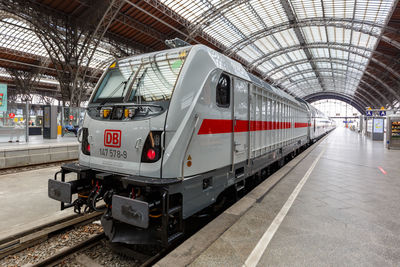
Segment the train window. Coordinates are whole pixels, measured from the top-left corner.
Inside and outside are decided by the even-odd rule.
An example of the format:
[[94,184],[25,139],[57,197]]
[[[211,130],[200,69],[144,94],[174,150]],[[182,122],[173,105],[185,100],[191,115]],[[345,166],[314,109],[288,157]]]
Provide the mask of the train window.
[[217,106],[226,108],[230,106],[230,78],[229,76],[225,74],[221,74],[216,89],[216,100]]

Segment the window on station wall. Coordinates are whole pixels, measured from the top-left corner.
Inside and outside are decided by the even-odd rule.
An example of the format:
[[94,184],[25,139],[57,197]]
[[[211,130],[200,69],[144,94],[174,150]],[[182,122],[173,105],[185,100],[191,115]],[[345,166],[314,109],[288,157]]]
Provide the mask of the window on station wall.
[[230,106],[230,78],[229,76],[225,74],[221,74],[221,75],[218,81],[216,89],[216,100],[217,106],[227,108]]
[[320,100],[312,103],[313,106],[322,112],[326,115],[330,117],[356,117],[361,115],[359,111],[352,106],[342,101],[338,100],[334,100],[328,99],[330,100]]
[[354,124],[357,126],[359,119],[357,118],[361,115],[359,111],[352,106],[342,101],[338,100],[334,100],[328,99],[330,100],[320,100],[312,103],[313,106],[335,121],[335,124],[338,126],[348,127]]

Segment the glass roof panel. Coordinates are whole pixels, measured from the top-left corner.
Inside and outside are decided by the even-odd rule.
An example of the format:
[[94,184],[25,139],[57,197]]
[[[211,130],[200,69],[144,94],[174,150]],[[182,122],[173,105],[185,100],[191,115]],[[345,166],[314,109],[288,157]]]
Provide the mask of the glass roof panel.
[[256,31],[260,31],[264,28],[263,25],[258,22],[256,17],[252,14],[250,9],[245,5],[241,5],[237,7],[237,8],[229,10],[225,13],[225,17],[239,29],[243,34],[247,36]]
[[304,19],[314,17],[323,17],[323,10],[322,6],[321,1],[312,1],[296,0],[292,0],[291,3],[292,7],[297,15],[298,19]]
[[292,28],[288,30],[285,30],[278,33],[273,34],[273,35],[277,40],[280,45],[284,47],[295,46],[293,45],[298,45],[300,44]]
[[[367,33],[378,35],[382,33],[380,25],[385,25],[387,19],[395,0],[288,0],[290,10],[284,10],[281,0],[272,0],[268,1],[260,0],[238,1],[214,0],[159,0],[194,25],[216,40],[233,51],[249,62],[256,62],[260,58],[288,47],[298,47],[298,50],[289,49],[283,53],[276,54],[269,60],[262,63],[256,69],[268,78],[268,74],[273,74],[272,79],[278,79],[299,71],[318,69],[329,69],[338,70],[337,75],[331,71],[323,74],[323,86],[335,87],[344,81],[333,82],[331,78],[351,75],[358,79],[362,79],[361,70],[364,70],[378,39]],[[7,19],[0,23],[0,47],[17,50],[22,53],[30,53],[37,57],[48,57],[47,53],[40,41],[26,25],[17,20]],[[90,64],[92,68],[101,68],[113,58],[104,44],[99,47]],[[322,90],[319,80],[315,78],[290,87],[291,81],[285,80],[281,85],[287,87],[291,90],[302,86],[313,87],[307,91]],[[339,21],[343,19],[358,19],[361,23],[348,24],[344,27],[325,26],[323,22]],[[302,26],[299,31],[294,31],[295,23],[308,19],[308,26]],[[313,71],[296,76],[296,79],[316,77]],[[337,60],[348,61],[360,70],[358,71],[341,64]],[[345,85],[346,90],[355,90],[357,86],[357,81]],[[264,29],[274,29],[273,33],[262,37]],[[247,42],[251,44],[239,48],[234,45],[241,42]],[[365,34],[352,29],[352,25],[357,29],[361,27]],[[377,24],[375,26],[365,25],[364,21]],[[311,26],[316,17],[319,23],[315,26]],[[291,15],[290,24],[287,13]],[[298,64],[291,64],[294,60]],[[303,63],[308,60],[312,63]],[[332,63],[328,59],[332,57]]]
[[301,29],[303,33],[304,37],[308,44],[309,43],[321,42],[325,42],[327,41],[325,32],[325,28],[320,26],[312,26],[310,27],[302,27]]
[[[41,57],[45,58],[49,58],[47,51],[38,37],[26,23],[20,20],[17,20],[13,18],[5,18],[0,21],[0,48],[7,48],[11,54],[16,55],[23,52],[25,56],[31,57],[37,59]],[[105,43],[101,43],[98,47],[89,65],[89,67],[96,69],[103,69],[107,64],[113,60],[113,57],[108,50],[102,47],[106,47]],[[87,62],[87,59],[83,59],[82,64],[86,66]],[[90,54],[93,48],[88,50]]]
[[279,49],[279,47],[275,41],[273,40],[271,36],[267,36],[267,37],[262,38],[254,42],[255,45],[260,48],[261,51],[265,53],[269,53],[273,51],[275,51]]
[[278,0],[265,1],[255,0],[251,0],[250,3],[264,22],[268,27],[278,24],[283,23],[288,21],[288,19],[282,6],[281,2]]
[[19,52],[30,54],[34,57],[47,57],[48,53],[42,44],[40,40],[36,35],[29,27],[26,23],[12,18],[6,18],[0,21],[0,47],[4,47]]

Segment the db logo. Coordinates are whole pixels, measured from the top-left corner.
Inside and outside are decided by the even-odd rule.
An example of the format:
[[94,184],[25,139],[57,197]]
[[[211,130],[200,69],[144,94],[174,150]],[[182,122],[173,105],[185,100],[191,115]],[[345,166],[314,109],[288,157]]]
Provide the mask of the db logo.
[[119,130],[110,130],[108,129],[104,131],[104,146],[109,147],[117,147],[117,148],[121,147],[121,131]]

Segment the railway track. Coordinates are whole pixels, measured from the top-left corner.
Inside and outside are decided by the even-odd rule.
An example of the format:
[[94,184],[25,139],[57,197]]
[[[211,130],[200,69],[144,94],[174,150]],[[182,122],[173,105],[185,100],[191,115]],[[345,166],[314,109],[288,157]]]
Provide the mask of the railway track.
[[[84,251],[93,247],[100,243],[105,237],[104,233],[100,233],[91,236],[85,240],[73,246],[63,249],[49,257],[34,264],[27,265],[30,267],[54,266],[58,264],[62,264],[70,259],[74,260],[78,263],[88,266],[98,267],[103,266],[90,258],[91,257],[86,256]],[[159,260],[164,254],[166,251],[165,249],[160,251],[156,254],[152,256],[146,255],[138,252],[132,251],[131,258],[137,261],[131,265],[136,266],[145,267],[150,266]]]
[[[23,251],[42,243],[54,236],[61,233],[66,232],[72,228],[88,224],[99,219],[103,213],[101,212],[92,212],[94,213],[80,215],[76,214],[69,216],[65,218],[42,225],[0,240],[0,260],[4,259],[8,256],[12,256],[19,252],[24,253]],[[86,266],[104,266],[99,264],[86,255],[85,252],[98,245],[101,241],[105,241],[106,238],[103,232],[89,235],[86,239],[75,244],[67,246],[61,249],[47,257],[37,262],[24,265],[25,266],[54,266],[58,264],[62,264],[71,260]],[[159,260],[164,255],[166,250],[160,250],[154,255],[149,255],[136,251],[132,250],[130,257],[133,266],[150,266]],[[109,253],[113,253],[109,247]]]
[[100,234],[95,234],[91,236],[85,240],[77,244],[70,247],[67,247],[63,249],[49,257],[37,263],[28,266],[34,267],[51,266],[53,266],[61,262],[66,258],[67,258],[75,253],[79,252],[85,249],[87,249],[96,245],[103,239],[105,238],[105,237],[104,233],[98,233]]
[[0,240],[0,259],[2,259],[9,255],[11,255],[30,247],[43,242],[53,235],[57,233],[75,226],[87,224],[94,221],[99,219],[103,212],[92,212],[94,213],[80,215],[76,214],[70,216],[62,219],[45,224],[40,226],[17,234]]

